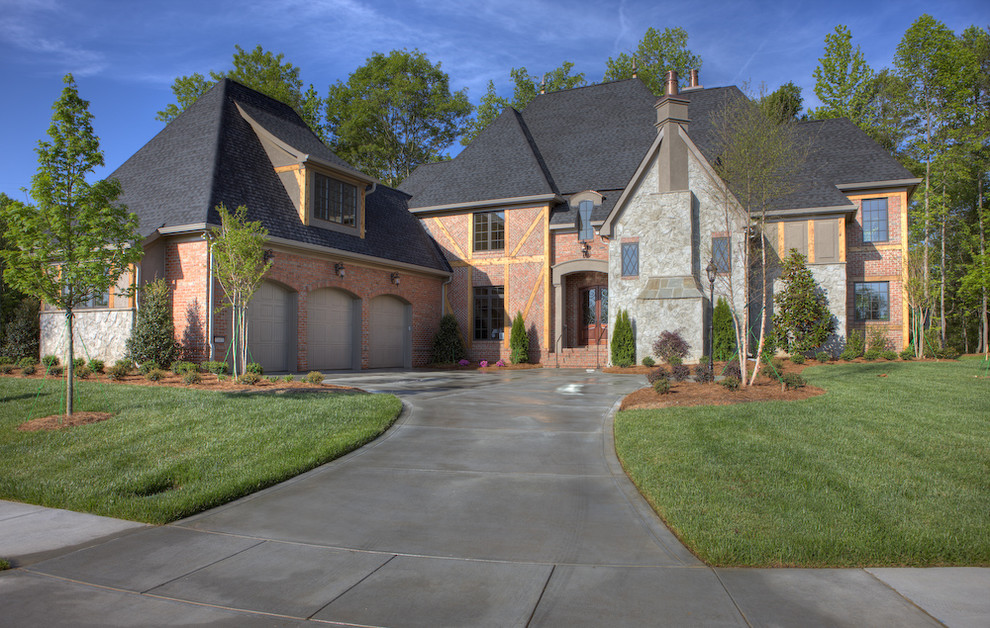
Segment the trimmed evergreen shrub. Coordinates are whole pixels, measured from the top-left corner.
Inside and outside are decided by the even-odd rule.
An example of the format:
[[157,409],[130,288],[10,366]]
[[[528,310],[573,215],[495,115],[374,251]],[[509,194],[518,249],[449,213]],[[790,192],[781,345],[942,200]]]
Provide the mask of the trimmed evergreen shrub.
[[804,364],[806,359],[804,355],[800,353],[797,353],[790,356],[790,361],[795,364]]
[[88,363],[88,367],[92,372],[97,373],[103,373],[105,368],[104,361],[97,359],[91,359]]
[[916,356],[914,350],[911,348],[907,348],[901,351],[899,355],[901,360],[908,361],[914,360]]
[[736,335],[730,307],[724,297],[719,297],[713,313],[713,356],[715,361],[726,361],[732,358],[736,353]]
[[14,364],[15,360],[9,356],[5,355],[0,355],[0,365],[9,365]]
[[146,284],[140,292],[140,305],[134,327],[126,344],[128,358],[140,363],[155,361],[158,365],[174,363],[180,355],[180,346],[175,337],[169,286],[163,278]]
[[229,369],[229,365],[227,362],[219,361],[209,361],[204,364],[204,369],[208,372],[218,376],[226,374]]
[[150,372],[154,370],[160,370],[160,365],[153,360],[149,360],[140,364],[138,368],[139,371],[142,375],[146,375]]
[[668,362],[671,366],[674,366],[683,364],[683,360],[681,357],[677,356],[671,356]]
[[646,356],[642,359],[641,363],[642,365],[647,367],[651,367],[655,366],[655,361],[652,357],[648,356]]
[[60,365],[49,366],[46,370],[47,374],[56,377],[60,377],[63,373],[63,367]]
[[0,374],[8,374],[12,373],[13,369],[13,365],[9,363],[0,364]]
[[441,318],[438,330],[433,340],[431,359],[435,364],[453,363],[465,357],[466,352],[455,315],[447,313]]
[[787,389],[796,389],[805,386],[806,382],[799,374],[793,373],[785,373],[781,379],[781,381]]
[[882,350],[877,347],[871,347],[864,352],[863,357],[866,360],[872,361],[877,359],[881,357]]
[[247,363],[245,369],[247,373],[253,373],[259,375],[263,375],[263,368],[261,364],[256,362]]
[[304,381],[311,384],[320,384],[324,381],[324,376],[321,372],[317,371],[311,371],[304,377]]
[[73,361],[73,365],[74,369],[77,369],[86,366],[86,362],[85,358],[75,358]]
[[816,354],[816,358],[820,363],[825,363],[829,361],[830,357],[828,353],[824,351],[820,351]]
[[611,358],[613,366],[626,367],[636,364],[636,353],[635,342],[631,325],[627,311],[620,308],[617,313],[611,340]]
[[881,357],[888,361],[892,361],[897,359],[898,355],[896,352],[890,349],[887,349],[881,352]]
[[734,391],[739,389],[741,381],[738,377],[734,376],[727,376],[717,383],[721,385],[727,389]]
[[180,375],[184,384],[189,385],[197,384],[201,381],[201,377],[198,371],[192,370],[187,370]]
[[150,381],[155,382],[161,381],[166,375],[166,371],[156,367],[151,369],[144,373],[145,378]]
[[197,364],[186,361],[176,361],[171,364],[170,369],[172,373],[181,376],[189,372],[198,372],[199,368]]
[[678,331],[665,331],[661,332],[660,337],[653,343],[653,353],[670,364],[673,357],[682,359],[686,356],[690,349],[690,345],[681,335]]
[[36,367],[32,360],[32,363],[21,367],[21,373],[24,375],[33,375],[36,371]]
[[653,382],[653,388],[655,392],[662,395],[669,393],[670,389],[670,381],[664,377],[663,379],[659,379]]
[[23,357],[17,362],[17,366],[23,369],[24,368],[30,366],[34,366],[37,364],[37,360],[31,357]]
[[40,323],[39,316],[39,302],[32,298],[25,298],[17,305],[10,319],[5,325],[2,345],[0,352],[15,359],[28,357],[32,359],[32,363],[36,365],[39,354]]
[[112,380],[119,381],[129,374],[129,368],[126,364],[122,364],[122,361],[118,361],[108,370],[108,375]]
[[60,361],[58,357],[54,355],[45,355],[41,361],[42,365],[49,369],[60,364]]
[[254,385],[261,381],[262,377],[260,374],[254,372],[248,371],[238,377],[237,381],[241,384]]
[[79,366],[74,368],[73,372],[75,377],[79,379],[87,379],[92,373],[90,368],[84,364],[85,365]]
[[512,324],[510,338],[510,360],[515,364],[527,363],[529,359],[529,339],[521,312],[517,312]]

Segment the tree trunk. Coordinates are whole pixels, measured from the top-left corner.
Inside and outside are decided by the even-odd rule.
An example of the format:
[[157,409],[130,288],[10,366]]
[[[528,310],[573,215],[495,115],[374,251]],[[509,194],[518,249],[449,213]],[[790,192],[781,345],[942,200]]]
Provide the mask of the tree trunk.
[[946,347],[946,323],[945,302],[946,280],[946,249],[945,245],[946,229],[945,183],[943,179],[942,189],[942,209],[940,213],[940,237],[941,241],[940,260],[940,347]]
[[[768,264],[766,251],[765,234],[761,226],[759,236],[761,259],[761,288],[760,301],[761,305],[760,322],[760,333],[755,356],[754,370],[752,375],[749,379],[748,385],[753,385],[759,371],[765,339],[768,312],[767,303],[768,294],[767,285]],[[746,371],[744,367],[741,374],[745,380],[746,377]]]
[[68,345],[66,371],[66,418],[70,417],[73,413],[74,375],[74,353],[73,338],[74,334],[73,327],[73,312],[71,307],[66,309],[67,339]]
[[[988,322],[988,293],[985,280],[982,287],[982,297],[980,322],[981,336],[980,340],[985,357],[990,356],[990,322]],[[983,180],[982,173],[977,178],[977,213],[979,225],[980,248],[981,260],[986,264],[986,250],[985,231],[983,211],[983,188],[982,184]]]

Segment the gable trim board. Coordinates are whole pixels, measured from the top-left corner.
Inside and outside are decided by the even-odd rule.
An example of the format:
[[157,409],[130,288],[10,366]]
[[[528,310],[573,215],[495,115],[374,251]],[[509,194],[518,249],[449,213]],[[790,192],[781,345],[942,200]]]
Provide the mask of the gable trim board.
[[548,203],[561,203],[565,200],[557,194],[544,194],[527,196],[503,198],[469,202],[413,208],[409,208],[409,212],[416,214],[451,212],[458,212],[463,210],[489,208],[499,206],[509,208],[515,206],[527,206]]

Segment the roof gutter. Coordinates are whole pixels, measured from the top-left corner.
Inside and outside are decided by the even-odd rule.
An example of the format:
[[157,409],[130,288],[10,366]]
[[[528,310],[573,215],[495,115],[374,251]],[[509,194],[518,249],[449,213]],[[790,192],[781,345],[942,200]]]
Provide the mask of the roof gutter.
[[848,190],[853,190],[873,188],[912,186],[916,186],[921,183],[922,178],[909,178],[911,179],[888,180],[867,182],[836,184],[836,187],[843,191]]

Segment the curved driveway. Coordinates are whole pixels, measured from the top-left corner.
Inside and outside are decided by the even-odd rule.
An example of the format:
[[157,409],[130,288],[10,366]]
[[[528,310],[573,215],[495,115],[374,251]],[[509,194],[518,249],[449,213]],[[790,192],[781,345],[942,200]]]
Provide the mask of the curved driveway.
[[297,625],[306,621],[378,626],[673,625],[819,624],[870,623],[932,626],[932,619],[864,570],[713,570],[700,563],[669,533],[628,481],[614,457],[609,411],[623,395],[643,385],[641,378],[571,370],[544,369],[493,373],[354,373],[330,381],[400,394],[407,406],[397,425],[381,439],[344,458],[279,485],[173,525],[147,528],[25,568],[0,580],[7,621],[53,625]]

